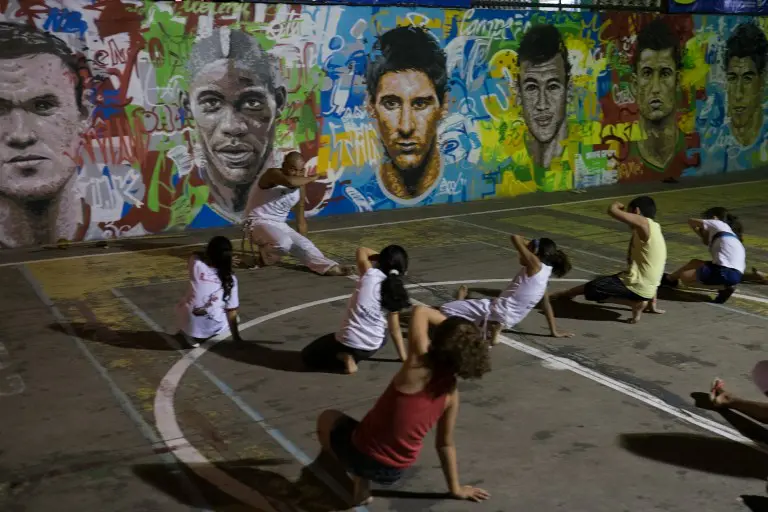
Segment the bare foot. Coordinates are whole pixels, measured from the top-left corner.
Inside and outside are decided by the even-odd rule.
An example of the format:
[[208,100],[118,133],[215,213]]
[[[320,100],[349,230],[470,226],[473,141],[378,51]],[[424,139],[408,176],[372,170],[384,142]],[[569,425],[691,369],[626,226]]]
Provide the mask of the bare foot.
[[323,275],[333,277],[355,275],[355,270],[353,267],[340,265],[336,265],[324,273]]
[[353,356],[348,353],[341,353],[336,357],[345,365],[345,373],[350,375],[354,374],[358,371],[358,367]]
[[713,381],[710,392],[710,399],[714,407],[725,407],[731,402],[732,396],[724,388],[724,381],[718,378]]
[[752,272],[757,280],[763,283],[763,284],[768,283],[768,277],[765,273],[761,272],[755,267],[752,267]]
[[469,293],[469,288],[465,285],[461,285],[458,289],[456,295],[456,299],[459,300],[465,300],[467,297]]
[[649,303],[647,307],[646,306],[645,312],[653,314],[662,314],[666,313],[666,311],[658,308],[657,302],[655,300],[650,302]]
[[490,345],[493,346],[498,345],[500,341],[499,337],[501,332],[502,328],[501,324],[494,322],[489,325],[488,332],[489,330]]
[[626,322],[632,324],[637,324],[641,317],[643,312],[647,306],[646,302],[639,302],[632,305],[632,317]]

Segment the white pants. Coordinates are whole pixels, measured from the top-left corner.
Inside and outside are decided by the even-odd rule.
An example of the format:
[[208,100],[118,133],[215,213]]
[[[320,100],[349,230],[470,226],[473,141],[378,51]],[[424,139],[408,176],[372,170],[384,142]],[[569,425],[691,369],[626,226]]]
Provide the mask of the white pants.
[[311,241],[294,230],[287,223],[267,222],[261,222],[252,224],[251,233],[252,240],[261,248],[266,259],[265,264],[271,265],[279,261],[283,256],[290,255],[314,272],[319,274],[323,274],[339,264],[327,258],[320,251]]
[[455,300],[444,304],[440,307],[440,311],[447,316],[457,316],[470,321],[481,327],[487,322],[490,315],[491,303],[491,299],[465,299],[463,300]]

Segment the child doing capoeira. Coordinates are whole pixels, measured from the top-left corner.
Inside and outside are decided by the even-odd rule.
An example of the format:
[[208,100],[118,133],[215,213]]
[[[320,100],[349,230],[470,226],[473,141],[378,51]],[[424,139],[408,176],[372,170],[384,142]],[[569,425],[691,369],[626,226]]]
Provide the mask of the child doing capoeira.
[[[271,168],[265,171],[251,187],[247,208],[251,240],[259,246],[260,264],[266,266],[276,263],[285,255],[290,255],[317,274],[329,276],[349,275],[353,271],[325,257],[317,247],[306,237],[307,227],[304,211],[306,193],[305,186],[318,179],[317,175],[306,177],[304,173],[305,161],[299,152],[292,152],[286,155],[281,168]],[[287,223],[288,214],[295,207],[298,232],[292,229]]]
[[364,247],[359,248],[356,253],[357,267],[360,277],[355,291],[349,301],[341,329],[337,332],[328,334],[309,344],[302,352],[303,363],[311,369],[339,370],[351,375],[357,371],[357,362],[371,358],[386,342],[387,328],[401,360],[405,360],[406,356],[398,312],[410,306],[408,294],[403,283],[403,279],[408,267],[408,257],[406,252],[401,246],[389,245],[379,253]]
[[463,286],[459,290],[457,300],[447,303],[440,307],[440,311],[447,316],[458,316],[469,320],[482,327],[485,333],[490,332],[490,341],[492,345],[497,344],[500,331],[505,328],[509,329],[521,322],[536,305],[543,301],[543,306],[553,337],[569,337],[573,334],[558,331],[547,291],[550,275],[561,277],[570,272],[571,266],[568,256],[556,247],[555,242],[547,238],[542,238],[529,241],[518,235],[512,235],[511,240],[519,254],[519,260],[522,267],[507,289],[498,293],[498,297],[491,299],[466,299],[470,289]]
[[425,436],[437,425],[436,447],[449,491],[453,498],[481,502],[490,496],[485,490],[460,484],[454,438],[454,432],[459,409],[459,394],[456,378],[477,379],[490,370],[488,346],[479,328],[468,320],[457,317],[447,318],[437,310],[417,305],[412,314],[409,330],[408,357],[371,410],[359,421],[337,410],[325,410],[317,419],[318,438],[324,451],[332,455],[353,478],[354,486],[353,506],[371,502],[369,482],[387,485],[397,482],[405,470],[415,464],[421,452]]
[[582,294],[589,301],[604,303],[610,302],[630,306],[633,313],[628,323],[637,323],[644,311],[660,314],[665,312],[656,308],[656,296],[664,271],[667,254],[666,244],[660,226],[654,219],[656,215],[656,206],[654,200],[647,196],[641,196],[632,200],[627,207],[615,201],[608,210],[610,216],[629,226],[632,232],[627,258],[628,269],[618,274],[598,277],[587,283],[552,295],[552,299],[571,299]]
[[234,341],[240,341],[237,311],[239,305],[238,282],[232,271],[233,248],[230,240],[222,236],[216,236],[210,240],[204,252],[192,255],[188,260],[189,286],[186,295],[176,306],[176,312],[179,331],[193,347],[197,347],[202,342],[225,331],[228,326]]

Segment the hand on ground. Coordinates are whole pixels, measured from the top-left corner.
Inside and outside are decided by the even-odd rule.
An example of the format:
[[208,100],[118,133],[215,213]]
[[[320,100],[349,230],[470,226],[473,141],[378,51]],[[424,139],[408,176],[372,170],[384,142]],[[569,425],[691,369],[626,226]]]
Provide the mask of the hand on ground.
[[727,392],[724,388],[724,381],[720,379],[715,379],[711,387],[710,394],[710,399],[712,403],[715,407],[722,407],[727,406],[730,402],[732,398],[731,394]]
[[459,489],[459,491],[453,494],[457,499],[467,500],[477,502],[483,501],[489,498],[490,494],[486,491],[482,489],[470,486],[464,486]]
[[552,334],[553,337],[558,338],[570,338],[574,336],[576,334],[569,332],[561,331],[557,331]]

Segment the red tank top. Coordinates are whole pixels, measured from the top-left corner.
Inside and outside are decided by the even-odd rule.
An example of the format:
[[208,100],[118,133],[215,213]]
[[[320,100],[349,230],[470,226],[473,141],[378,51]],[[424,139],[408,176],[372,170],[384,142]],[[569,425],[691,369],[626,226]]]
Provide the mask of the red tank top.
[[424,437],[432,429],[444,412],[447,396],[453,389],[456,382],[454,377],[437,379],[433,378],[424,390],[414,394],[405,394],[397,390],[393,381],[371,410],[356,428],[353,434],[352,443],[360,452],[389,467],[404,469],[414,464],[421,451]]

